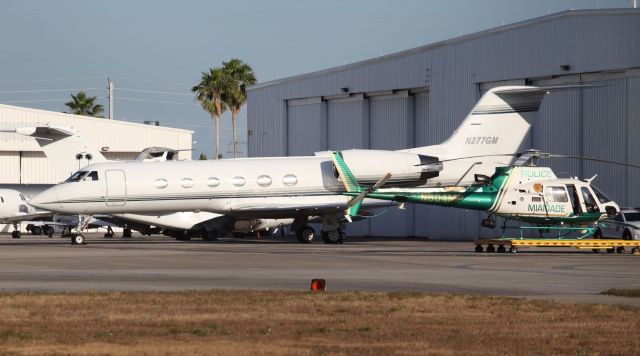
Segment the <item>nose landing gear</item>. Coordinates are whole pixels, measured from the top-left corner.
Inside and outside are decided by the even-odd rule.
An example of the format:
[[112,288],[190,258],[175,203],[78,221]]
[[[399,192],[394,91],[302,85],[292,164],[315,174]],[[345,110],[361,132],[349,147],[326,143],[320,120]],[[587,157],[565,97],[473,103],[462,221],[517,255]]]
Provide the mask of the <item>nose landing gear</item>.
[[71,244],[74,245],[82,245],[86,244],[84,236],[81,234],[71,234]]
[[15,239],[19,239],[21,236],[21,231],[19,229],[17,224],[15,223],[13,224],[14,230],[12,233],[12,238]]

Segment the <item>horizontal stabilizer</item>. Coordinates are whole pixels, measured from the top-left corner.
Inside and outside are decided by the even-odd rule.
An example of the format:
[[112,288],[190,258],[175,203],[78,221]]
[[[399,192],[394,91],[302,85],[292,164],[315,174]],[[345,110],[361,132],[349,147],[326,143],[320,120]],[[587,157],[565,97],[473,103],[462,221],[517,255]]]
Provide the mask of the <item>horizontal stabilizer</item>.
[[23,135],[33,137],[44,152],[52,166],[57,170],[60,180],[65,179],[80,168],[92,163],[107,162],[106,158],[93,146],[88,144],[75,128],[68,126],[57,126],[44,125],[32,127],[20,127],[13,130],[4,130],[4,132],[14,132]]

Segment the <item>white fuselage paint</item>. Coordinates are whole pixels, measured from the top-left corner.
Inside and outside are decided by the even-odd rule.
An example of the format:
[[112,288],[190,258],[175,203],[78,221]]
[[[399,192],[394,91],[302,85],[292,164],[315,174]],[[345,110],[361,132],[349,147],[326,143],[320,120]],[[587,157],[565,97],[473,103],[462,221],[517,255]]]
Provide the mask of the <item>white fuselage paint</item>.
[[10,223],[18,221],[21,217],[26,216],[35,210],[26,204],[26,202],[18,191],[9,189],[0,189],[0,223]]
[[[136,213],[141,214],[174,212],[179,211],[200,211],[220,214],[265,217],[288,217],[297,215],[314,215],[328,211],[337,211],[346,207],[349,197],[341,195],[343,184],[334,176],[332,162],[326,157],[287,157],[283,158],[261,158],[209,161],[129,162],[114,162],[89,165],[82,171],[97,171],[99,179],[60,184],[31,199],[30,204],[58,212],[92,214]],[[378,202],[378,205],[388,205],[388,202]]]

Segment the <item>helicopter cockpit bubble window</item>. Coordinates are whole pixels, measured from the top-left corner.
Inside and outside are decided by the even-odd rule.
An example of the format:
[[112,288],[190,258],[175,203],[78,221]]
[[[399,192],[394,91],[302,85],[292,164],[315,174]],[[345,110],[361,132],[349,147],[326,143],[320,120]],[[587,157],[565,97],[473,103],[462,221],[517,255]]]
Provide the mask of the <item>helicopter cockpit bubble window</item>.
[[554,202],[568,202],[568,198],[565,187],[560,186],[550,186],[546,188],[546,197],[547,201]]
[[591,187],[597,198],[600,202],[602,205],[611,201],[611,199],[603,193],[597,188],[593,185],[591,185]]
[[595,201],[594,197],[593,196],[587,187],[582,187],[581,189],[583,200],[588,212],[598,212],[599,208]]
[[75,173],[66,180],[65,179],[64,183],[78,182],[86,176],[89,172],[85,171],[78,171]]

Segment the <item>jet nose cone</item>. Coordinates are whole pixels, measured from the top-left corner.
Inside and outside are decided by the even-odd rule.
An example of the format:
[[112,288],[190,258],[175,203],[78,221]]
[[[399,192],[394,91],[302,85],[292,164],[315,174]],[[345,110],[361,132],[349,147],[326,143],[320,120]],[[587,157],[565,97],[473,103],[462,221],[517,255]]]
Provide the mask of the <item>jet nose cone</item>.
[[46,190],[29,199],[28,204],[36,208],[40,209],[49,210],[53,210],[54,205],[57,201],[57,192],[55,187]]

